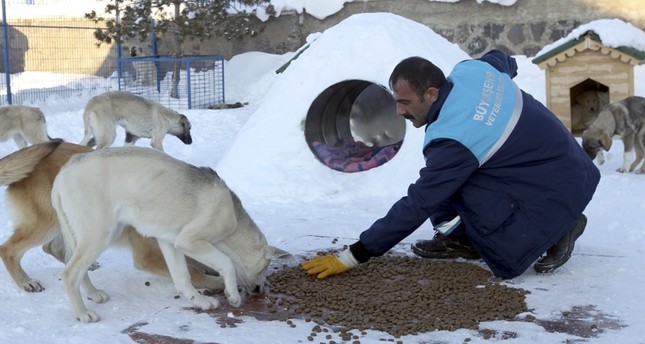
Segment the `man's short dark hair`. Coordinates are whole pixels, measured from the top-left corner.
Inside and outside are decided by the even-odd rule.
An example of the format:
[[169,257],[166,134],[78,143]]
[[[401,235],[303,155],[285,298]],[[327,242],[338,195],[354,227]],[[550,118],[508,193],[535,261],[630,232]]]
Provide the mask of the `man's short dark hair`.
[[396,66],[391,74],[389,81],[390,88],[393,89],[395,84],[401,80],[405,80],[416,93],[422,98],[424,93],[428,88],[433,87],[439,88],[445,84],[446,80],[445,76],[441,69],[439,68],[431,62],[421,57],[416,56],[404,59]]

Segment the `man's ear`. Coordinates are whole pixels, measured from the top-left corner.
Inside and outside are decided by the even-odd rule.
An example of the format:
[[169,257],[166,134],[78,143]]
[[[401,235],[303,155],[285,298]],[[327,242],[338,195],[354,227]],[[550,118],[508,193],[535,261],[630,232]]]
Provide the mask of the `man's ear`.
[[435,102],[438,98],[439,94],[439,92],[438,88],[432,87],[431,87],[426,90],[426,94],[429,99],[431,102]]

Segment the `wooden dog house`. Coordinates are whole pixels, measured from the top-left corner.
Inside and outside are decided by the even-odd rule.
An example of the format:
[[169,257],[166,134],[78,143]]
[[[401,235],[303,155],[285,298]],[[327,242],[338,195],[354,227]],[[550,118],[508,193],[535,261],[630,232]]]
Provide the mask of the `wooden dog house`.
[[[645,52],[629,47],[610,48],[602,44],[600,37],[592,31],[588,31],[578,38],[562,44],[534,58],[532,62],[538,65],[546,74],[546,106],[575,134],[580,134],[604,105],[634,95],[634,66],[640,63],[645,57]],[[599,102],[594,114],[587,114],[585,120],[576,117],[579,111],[573,111],[574,105],[581,94],[589,91],[597,93]],[[577,123],[574,126],[576,130],[572,130],[572,123]],[[581,128],[581,122],[585,122]]]

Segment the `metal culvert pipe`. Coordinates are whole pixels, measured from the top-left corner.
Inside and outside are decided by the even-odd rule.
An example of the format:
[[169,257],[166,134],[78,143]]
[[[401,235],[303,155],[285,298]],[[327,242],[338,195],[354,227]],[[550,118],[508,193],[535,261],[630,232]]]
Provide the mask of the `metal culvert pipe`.
[[305,122],[305,137],[309,147],[314,155],[324,164],[329,167],[344,172],[357,172],[364,171],[380,166],[388,161],[396,154],[405,136],[405,120],[395,114],[395,102],[390,92],[382,86],[365,80],[346,80],[333,85],[324,90],[311,104]]

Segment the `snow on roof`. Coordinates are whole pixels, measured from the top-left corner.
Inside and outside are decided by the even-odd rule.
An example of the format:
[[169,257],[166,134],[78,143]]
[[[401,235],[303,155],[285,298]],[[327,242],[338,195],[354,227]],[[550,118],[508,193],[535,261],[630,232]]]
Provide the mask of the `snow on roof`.
[[[284,11],[294,11],[298,13],[302,13],[305,12],[320,20],[322,20],[329,16],[339,12],[343,8],[345,3],[355,1],[361,1],[366,2],[370,0],[284,0],[271,0],[270,2],[275,7],[277,17]],[[518,0],[474,0],[478,3],[488,2],[504,6],[513,6]],[[257,17],[262,21],[266,21],[269,17],[262,8],[258,8],[256,12]],[[462,0],[427,0],[430,2],[446,2],[455,3]]]
[[566,36],[542,48],[536,55],[533,61],[540,60],[542,56],[568,43],[576,40],[580,38],[590,31],[596,34],[604,46],[611,48],[624,48],[633,49],[641,52],[645,52],[645,32],[629,23],[627,23],[619,19],[599,19],[580,26],[573,30]]

